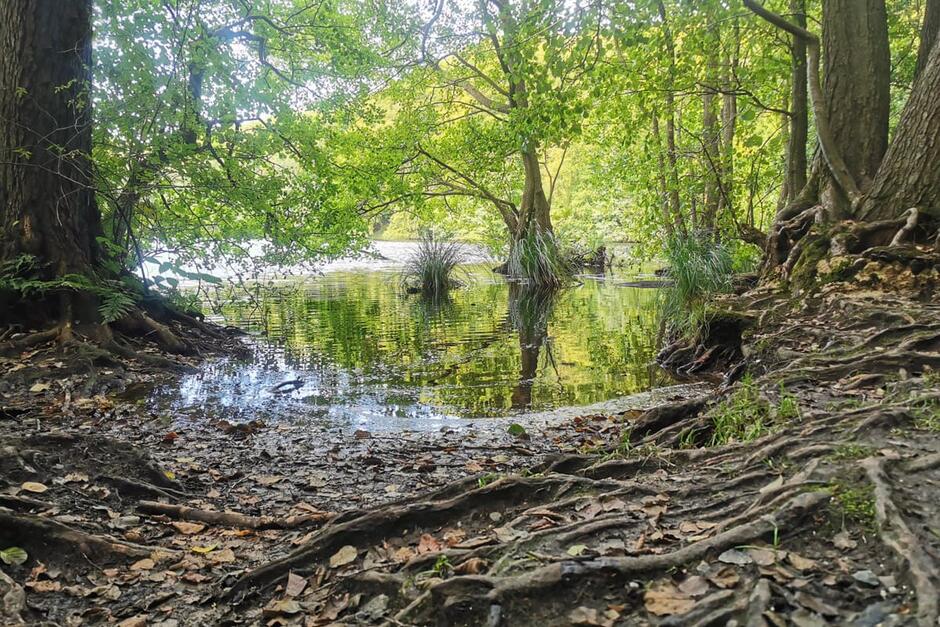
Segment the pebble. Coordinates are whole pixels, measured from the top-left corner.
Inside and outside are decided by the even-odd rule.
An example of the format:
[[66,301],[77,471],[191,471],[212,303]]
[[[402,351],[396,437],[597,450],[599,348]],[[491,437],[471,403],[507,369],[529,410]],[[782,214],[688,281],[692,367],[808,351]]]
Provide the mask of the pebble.
[[878,577],[870,570],[860,570],[852,574],[853,579],[865,585],[872,587],[879,587],[881,583]]

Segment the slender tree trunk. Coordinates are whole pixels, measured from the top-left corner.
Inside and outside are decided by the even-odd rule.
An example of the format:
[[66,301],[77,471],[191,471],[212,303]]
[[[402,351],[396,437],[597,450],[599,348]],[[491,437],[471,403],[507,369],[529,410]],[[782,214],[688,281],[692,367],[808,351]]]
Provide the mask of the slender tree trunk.
[[720,145],[721,153],[721,190],[719,206],[719,215],[722,210],[727,210],[733,213],[735,209],[734,162],[734,141],[737,119],[737,96],[734,90],[733,78],[736,74],[739,58],[740,32],[737,18],[733,24],[733,46],[724,64],[722,82],[724,89],[722,99],[721,118],[722,132]]
[[[864,193],[870,185],[888,147],[888,124],[890,108],[890,52],[888,43],[887,20],[884,0],[826,0],[823,4],[823,54],[825,74],[824,88],[825,103],[834,141],[859,189]],[[828,173],[822,187],[821,200],[832,220],[851,215],[851,204],[835,180]]]
[[652,133],[657,161],[657,178],[659,185],[660,206],[664,225],[669,236],[674,235],[677,230],[681,231],[683,227],[681,214],[673,214],[671,208],[669,186],[667,179],[667,170],[662,143],[658,114],[653,110],[652,115]]
[[[787,204],[794,202],[807,182],[808,101],[807,90],[807,53],[805,40],[794,36],[791,46],[791,80],[789,130],[787,149],[787,176],[786,180]],[[802,28],[806,28],[805,0],[790,0],[789,6],[793,21]]]
[[[26,254],[36,258],[46,279],[73,273],[89,275],[98,264],[101,221],[92,187],[91,158],[91,81],[92,0],[3,0],[0,4],[0,219],[3,228],[0,238],[0,259],[9,260]],[[93,298],[73,298],[67,311],[58,314],[88,321],[98,316]]]
[[920,77],[915,84],[895,132],[893,140],[874,181],[860,213],[862,218],[868,220],[895,218],[909,208],[914,207],[940,218],[940,97],[940,46],[934,46]]
[[708,27],[708,39],[706,63],[706,76],[702,99],[703,112],[702,123],[703,172],[705,172],[705,180],[702,219],[701,227],[707,232],[716,232],[717,216],[720,196],[721,160],[719,154],[719,126],[716,108],[717,85],[719,70],[719,42],[718,28],[711,18]]
[[920,42],[915,73],[915,82],[920,76],[927,64],[931,52],[935,45],[937,40],[940,35],[940,0],[926,0],[925,13],[920,34]]
[[669,184],[669,197],[670,205],[673,215],[681,215],[678,174],[678,157],[676,135],[675,75],[676,71],[676,55],[672,32],[663,1],[659,0],[658,5],[667,51],[667,79],[665,92],[666,118],[665,130],[667,159],[669,166],[668,180]]

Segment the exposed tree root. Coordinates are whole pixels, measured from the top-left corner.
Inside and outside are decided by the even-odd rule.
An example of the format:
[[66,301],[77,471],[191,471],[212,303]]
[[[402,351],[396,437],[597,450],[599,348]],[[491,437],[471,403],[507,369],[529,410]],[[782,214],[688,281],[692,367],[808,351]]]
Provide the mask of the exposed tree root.
[[321,524],[332,518],[332,514],[324,513],[290,516],[282,518],[266,516],[251,516],[235,512],[222,512],[198,509],[180,505],[173,505],[150,501],[142,501],[136,506],[141,513],[162,515],[182,520],[205,522],[210,524],[227,526],[246,529],[292,529],[309,525]]
[[53,558],[60,559],[64,556],[71,556],[75,558],[86,558],[95,563],[108,563],[147,556],[150,552],[149,548],[102,536],[90,534],[73,528],[53,520],[0,508],[0,542],[5,546],[16,546],[25,547],[32,554],[43,556],[47,559]]
[[940,577],[936,565],[928,557],[919,539],[909,528],[892,497],[891,483],[884,468],[887,461],[884,457],[871,457],[860,462],[874,488],[876,514],[882,540],[906,562],[917,594],[917,622],[922,627],[936,626],[940,613],[940,593],[937,586]]

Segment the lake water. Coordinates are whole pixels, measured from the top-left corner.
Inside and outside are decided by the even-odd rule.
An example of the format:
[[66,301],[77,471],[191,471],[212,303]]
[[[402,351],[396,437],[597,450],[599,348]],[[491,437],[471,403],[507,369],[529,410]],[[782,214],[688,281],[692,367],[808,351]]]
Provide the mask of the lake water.
[[[533,291],[492,273],[479,257],[461,269],[462,286],[441,302],[427,302],[418,296],[405,294],[401,286],[401,263],[413,249],[411,244],[378,244],[378,256],[336,262],[322,275],[295,279],[261,289],[251,298],[235,295],[213,313],[207,303],[207,314],[213,319],[248,331],[253,360],[224,359],[207,362],[197,374],[184,377],[177,388],[157,390],[153,401],[179,417],[199,418],[207,412],[234,421],[256,419],[322,420],[343,428],[388,429],[428,429],[463,419],[503,416],[593,404],[668,384],[669,378],[653,364],[656,337],[655,290],[618,286],[629,277],[616,275],[578,277],[581,283],[554,294]],[[279,393],[273,389],[282,382],[300,380],[295,389]]]

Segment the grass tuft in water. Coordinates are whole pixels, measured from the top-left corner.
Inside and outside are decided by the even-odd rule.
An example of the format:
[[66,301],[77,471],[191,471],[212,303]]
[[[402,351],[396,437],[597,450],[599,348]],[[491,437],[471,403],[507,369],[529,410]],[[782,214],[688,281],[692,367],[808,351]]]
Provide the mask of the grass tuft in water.
[[708,234],[693,233],[686,235],[677,234],[667,239],[664,253],[668,267],[668,276],[672,281],[672,286],[662,290],[659,307],[661,317],[681,333],[696,330],[706,318],[706,302],[710,296],[731,291],[734,266],[732,254],[726,246]]
[[409,290],[419,292],[424,296],[437,297],[445,294],[452,288],[459,286],[460,282],[455,279],[454,275],[458,267],[465,259],[460,244],[447,238],[428,233],[422,236],[416,251],[407,261],[403,273],[403,282]]
[[541,288],[558,288],[566,284],[573,275],[573,269],[563,252],[556,236],[550,232],[545,232],[533,227],[526,232],[525,236],[515,242],[510,252],[507,267],[509,276],[523,279]]

